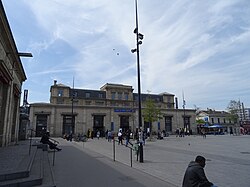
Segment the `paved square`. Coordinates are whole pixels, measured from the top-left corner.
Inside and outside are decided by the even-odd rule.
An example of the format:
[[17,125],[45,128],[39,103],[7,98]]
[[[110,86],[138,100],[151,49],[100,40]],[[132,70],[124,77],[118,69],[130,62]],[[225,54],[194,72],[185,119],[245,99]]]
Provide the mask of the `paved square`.
[[[183,138],[179,137],[171,136],[161,140],[147,141],[144,147],[144,163],[140,163],[136,161],[136,157],[133,152],[133,167],[149,174],[160,178],[177,186],[181,186],[184,173],[188,163],[198,155],[204,156],[207,160],[207,164],[205,170],[208,179],[219,187],[234,187],[238,186],[245,187],[250,187],[250,136],[247,135],[243,136],[220,135],[220,136],[209,135],[205,140],[200,136],[187,136]],[[107,142],[107,139],[89,139],[86,143],[78,142],[72,142],[72,144],[80,149],[87,151],[90,150],[94,151],[113,159],[113,143]],[[130,152],[128,148],[124,146],[118,146],[116,142],[115,149],[116,154],[115,159],[120,162],[130,166]]]

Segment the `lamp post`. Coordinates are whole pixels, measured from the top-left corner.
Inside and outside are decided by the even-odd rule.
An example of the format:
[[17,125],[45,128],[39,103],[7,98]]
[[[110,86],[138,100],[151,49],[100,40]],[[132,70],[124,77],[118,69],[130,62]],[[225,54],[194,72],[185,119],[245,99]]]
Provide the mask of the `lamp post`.
[[33,57],[32,53],[22,52],[18,52],[18,56],[21,57]]
[[[136,23],[136,28],[134,30],[134,34],[136,34],[136,48],[131,50],[132,54],[133,53],[137,52],[137,69],[138,87],[138,107],[139,128],[142,128],[142,120],[141,103],[141,92],[140,75],[140,67],[139,50],[139,45],[141,45],[142,44],[143,34],[139,33],[138,22],[138,17],[137,4],[137,0],[135,0],[135,5]],[[143,146],[141,141],[140,144],[139,148],[140,158],[139,162],[143,162]]]
[[70,134],[71,132],[70,137],[74,134],[74,120],[75,122],[74,117],[74,100],[75,96],[74,83],[74,76],[73,79],[73,84],[72,95],[71,102],[72,100],[71,114],[71,130]]

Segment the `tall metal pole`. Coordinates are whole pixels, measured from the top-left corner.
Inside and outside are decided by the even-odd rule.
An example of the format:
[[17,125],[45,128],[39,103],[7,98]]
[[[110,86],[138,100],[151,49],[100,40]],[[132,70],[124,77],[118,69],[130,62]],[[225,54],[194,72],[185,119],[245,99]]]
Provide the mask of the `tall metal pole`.
[[184,122],[184,133],[186,133],[187,129],[186,119],[185,110],[185,103],[186,105],[184,97],[184,92],[182,92],[183,98],[183,106],[184,118],[183,116]]
[[[140,75],[140,67],[139,50],[139,34],[138,19],[137,2],[137,0],[135,0],[135,4],[136,18],[136,30],[135,28],[136,34],[136,43],[137,49],[136,47],[137,55],[137,69],[138,85],[138,99],[139,111],[138,109],[139,115],[139,128],[142,128],[142,122],[141,105],[141,92]],[[140,142],[139,151],[140,149],[139,153],[140,152],[139,162],[143,163],[143,147],[142,142]]]
[[138,20],[137,4],[137,0],[135,0],[136,17],[136,39],[137,51],[136,49],[137,53],[137,69],[138,85],[138,97],[139,113],[139,127],[142,127],[142,121],[141,106],[141,92],[140,77],[140,66],[139,51],[139,35]]
[[73,83],[72,96],[72,105],[71,118],[71,136],[73,133],[73,131],[74,123],[73,117],[74,113],[73,115],[74,111],[74,76],[73,78]]

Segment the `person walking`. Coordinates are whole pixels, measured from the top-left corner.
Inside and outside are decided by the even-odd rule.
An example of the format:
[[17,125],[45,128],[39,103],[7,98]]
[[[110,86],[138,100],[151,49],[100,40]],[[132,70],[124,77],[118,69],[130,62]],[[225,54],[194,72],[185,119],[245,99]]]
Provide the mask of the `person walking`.
[[203,138],[204,139],[206,139],[206,130],[203,128],[201,131]]
[[112,136],[112,135],[110,130],[108,130],[107,136],[108,142],[111,142]]
[[182,187],[215,187],[212,182],[208,181],[204,171],[204,168],[206,164],[206,159],[202,156],[197,156],[195,159],[195,161],[191,161],[188,166],[185,172],[185,174],[183,180]]
[[125,134],[126,138],[125,146],[126,145],[127,147],[129,142],[131,145],[130,141],[130,135],[131,131],[128,129]]
[[96,136],[99,141],[100,135],[100,131],[98,129]]
[[123,145],[122,139],[123,140],[121,129],[120,131],[119,129],[118,136],[118,145],[121,145],[119,144]]

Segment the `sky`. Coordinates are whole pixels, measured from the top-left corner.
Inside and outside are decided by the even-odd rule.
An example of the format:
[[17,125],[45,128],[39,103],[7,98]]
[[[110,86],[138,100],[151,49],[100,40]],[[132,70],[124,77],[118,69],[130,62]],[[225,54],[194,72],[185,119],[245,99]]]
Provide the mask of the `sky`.
[[[140,47],[140,58],[141,92],[155,94],[167,92],[175,95],[179,101],[179,108],[182,107],[183,94],[186,102],[186,108],[225,110],[231,100],[239,100],[244,103],[245,108],[250,106],[250,0],[138,0],[138,9],[139,31],[145,36]],[[98,90],[106,83],[124,84],[133,86],[135,92],[137,92],[137,60],[136,53],[131,53],[131,49],[136,48],[136,36],[133,32],[135,28],[135,0],[19,0],[2,0],[9,23],[19,52],[29,52],[33,53],[33,58],[21,58],[27,78],[21,89],[29,89],[28,103],[49,102],[50,88],[55,80],[59,83],[72,87],[74,78],[74,88]]]

